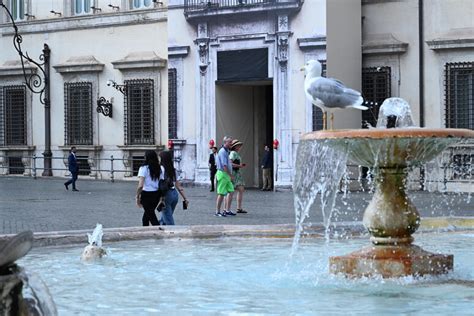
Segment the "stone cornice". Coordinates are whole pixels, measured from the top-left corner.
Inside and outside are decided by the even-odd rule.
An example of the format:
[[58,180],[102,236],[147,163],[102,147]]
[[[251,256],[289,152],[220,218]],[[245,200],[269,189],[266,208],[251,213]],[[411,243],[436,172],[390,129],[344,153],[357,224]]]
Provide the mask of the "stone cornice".
[[[11,76],[23,76],[23,71],[21,63],[18,59],[14,61],[7,61],[2,65],[4,66],[0,66],[0,77]],[[25,63],[25,69],[27,73],[32,73],[30,72],[36,73],[37,69],[36,67],[28,63]]]
[[400,41],[391,34],[374,34],[368,35],[363,39],[362,47],[362,51],[363,55],[372,55],[395,54],[402,54],[406,52],[408,48],[408,43]]
[[66,73],[89,72],[102,72],[104,68],[104,64],[100,63],[94,56],[81,56],[79,57],[72,57],[65,62],[65,63],[53,66],[56,70],[58,72],[62,74]]
[[325,49],[327,44],[325,36],[315,36],[317,37],[299,38],[297,40],[298,45],[301,50],[321,49]]
[[435,50],[459,49],[474,48],[474,28],[470,27],[466,28],[457,28],[451,29],[446,33],[438,38],[426,41],[426,43],[430,49]]
[[169,58],[176,57],[185,57],[189,54],[190,48],[190,46],[171,46],[169,47],[168,48],[168,56]]
[[[78,30],[118,26],[122,26],[148,24],[167,21],[167,13],[165,9],[148,9],[144,10],[137,10],[122,12],[117,12],[89,15],[84,15],[51,19],[37,20],[33,20],[17,23],[21,35],[39,33],[48,33],[64,31]],[[0,32],[1,36],[12,36],[14,33],[10,23],[0,25]]]
[[124,58],[113,62],[112,63],[115,69],[123,70],[127,70],[160,68],[164,68],[166,65],[166,60],[157,56],[152,50],[147,52],[140,52],[132,53],[128,55]]
[[474,48],[474,38],[462,38],[458,39],[437,39],[429,41],[425,41],[430,49],[435,50],[459,49],[472,48]]

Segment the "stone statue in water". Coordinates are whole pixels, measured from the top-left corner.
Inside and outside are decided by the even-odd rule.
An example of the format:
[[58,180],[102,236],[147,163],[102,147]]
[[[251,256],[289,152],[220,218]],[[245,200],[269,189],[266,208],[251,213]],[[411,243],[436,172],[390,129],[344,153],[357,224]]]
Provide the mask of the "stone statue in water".
[[107,255],[106,250],[102,246],[102,240],[103,232],[101,224],[97,224],[92,234],[87,234],[88,238],[89,245],[85,247],[81,256],[81,260],[86,261],[94,260],[99,259]]
[[[15,261],[26,255],[31,249],[33,245],[33,233],[30,231],[25,231],[5,240],[0,240],[0,315],[57,315],[57,310],[46,286],[33,277],[28,275],[23,268],[15,264]],[[25,296],[23,292],[24,288],[29,288],[32,294]]]

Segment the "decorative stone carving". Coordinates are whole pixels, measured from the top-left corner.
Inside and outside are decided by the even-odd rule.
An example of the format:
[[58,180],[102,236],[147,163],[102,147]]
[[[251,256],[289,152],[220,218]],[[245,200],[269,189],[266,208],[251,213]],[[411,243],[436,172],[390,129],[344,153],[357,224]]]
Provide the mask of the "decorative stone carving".
[[208,65],[210,64],[209,59],[209,38],[199,38],[195,41],[198,47],[199,57],[199,66],[201,75],[205,75],[207,70]]
[[282,71],[286,71],[287,67],[288,57],[288,50],[289,32],[284,32],[286,33],[278,34],[277,47],[277,52],[278,56],[277,59],[282,69]]

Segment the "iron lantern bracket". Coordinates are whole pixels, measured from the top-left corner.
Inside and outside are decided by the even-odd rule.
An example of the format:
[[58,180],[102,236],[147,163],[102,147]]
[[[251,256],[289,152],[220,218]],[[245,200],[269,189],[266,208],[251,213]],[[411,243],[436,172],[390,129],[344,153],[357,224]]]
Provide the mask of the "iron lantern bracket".
[[104,98],[105,97],[100,97],[97,101],[97,109],[96,107],[97,112],[103,114],[104,116],[112,118],[112,103]]

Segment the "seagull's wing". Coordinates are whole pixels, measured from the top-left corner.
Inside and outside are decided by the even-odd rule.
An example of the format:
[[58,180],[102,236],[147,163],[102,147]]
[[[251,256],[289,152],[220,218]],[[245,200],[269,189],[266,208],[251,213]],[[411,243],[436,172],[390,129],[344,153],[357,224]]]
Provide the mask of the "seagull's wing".
[[330,108],[338,108],[355,107],[360,108],[360,105],[363,101],[361,94],[357,91],[347,88],[338,80],[333,79],[329,78],[318,77],[308,85],[307,89],[307,93],[318,99],[323,103],[325,107]]

